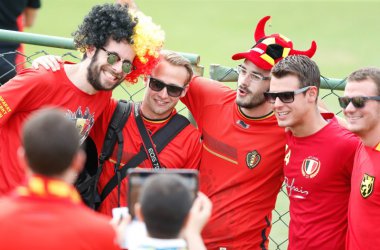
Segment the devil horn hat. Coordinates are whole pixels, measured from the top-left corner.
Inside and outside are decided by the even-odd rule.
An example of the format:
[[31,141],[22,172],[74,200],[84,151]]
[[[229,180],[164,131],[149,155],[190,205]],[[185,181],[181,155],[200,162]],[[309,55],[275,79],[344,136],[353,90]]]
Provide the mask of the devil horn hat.
[[297,50],[293,49],[293,45],[292,41],[288,38],[281,34],[265,35],[265,26],[267,22],[271,17],[269,16],[264,16],[258,23],[254,34],[254,38],[256,43],[250,50],[246,52],[238,53],[232,56],[232,60],[248,59],[260,68],[266,70],[270,70],[274,65],[276,63],[284,58],[289,55],[304,55],[310,58],[315,54],[317,47],[315,41],[312,41],[311,46],[308,50],[304,51]]

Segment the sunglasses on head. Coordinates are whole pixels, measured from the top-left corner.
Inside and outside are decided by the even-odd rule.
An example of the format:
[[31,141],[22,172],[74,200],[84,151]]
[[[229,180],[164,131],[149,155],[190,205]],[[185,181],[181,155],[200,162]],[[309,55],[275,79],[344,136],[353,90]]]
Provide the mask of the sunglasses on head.
[[[107,61],[110,65],[114,65],[115,63],[120,61],[121,60],[120,56],[116,53],[115,52],[111,52],[107,50],[103,47],[100,48],[107,53]],[[122,63],[122,71],[127,74],[129,74],[133,69],[134,71],[134,67],[132,64],[129,60],[124,60]]]
[[265,92],[264,95],[266,101],[273,104],[276,100],[276,98],[278,98],[284,103],[291,103],[294,101],[295,95],[302,93],[307,91],[311,86],[307,86],[305,87],[294,91],[278,92]]
[[158,92],[165,88],[167,89],[167,92],[169,96],[174,97],[179,97],[182,93],[184,89],[184,88],[177,86],[173,84],[167,84],[162,81],[157,79],[150,76],[149,79],[149,87],[154,91]]
[[356,108],[363,108],[368,100],[373,100],[380,101],[380,96],[357,96],[355,97],[338,97],[339,103],[342,108],[345,109],[349,104],[350,102]]

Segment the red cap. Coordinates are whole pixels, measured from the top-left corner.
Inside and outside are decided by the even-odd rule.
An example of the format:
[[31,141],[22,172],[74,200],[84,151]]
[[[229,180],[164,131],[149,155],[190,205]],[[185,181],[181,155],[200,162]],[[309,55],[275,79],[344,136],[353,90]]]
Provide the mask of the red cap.
[[256,30],[254,36],[256,43],[249,51],[236,54],[232,56],[233,61],[234,60],[246,59],[250,61],[260,68],[267,70],[271,70],[275,63],[276,63],[289,55],[304,55],[310,58],[315,54],[317,46],[314,40],[311,45],[308,51],[302,51],[294,50],[292,41],[283,35],[281,34],[274,34],[266,36],[264,29],[266,23],[270,18],[270,16],[265,16],[267,17],[262,18],[257,25]]

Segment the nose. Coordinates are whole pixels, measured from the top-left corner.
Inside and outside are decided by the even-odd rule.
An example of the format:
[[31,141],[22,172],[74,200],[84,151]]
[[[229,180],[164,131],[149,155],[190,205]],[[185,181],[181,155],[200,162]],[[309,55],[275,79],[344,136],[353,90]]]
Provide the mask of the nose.
[[356,110],[356,109],[352,103],[351,101],[344,110],[343,108],[344,113],[345,112],[352,112]]
[[239,78],[240,85],[249,86],[247,85],[251,82],[249,74],[244,74],[246,75],[241,74],[240,73]]
[[124,63],[120,60],[116,62],[112,65],[112,68],[116,74],[117,72],[118,74],[123,73],[122,68],[122,63]]
[[167,88],[165,87],[160,91],[158,92],[159,96],[163,99],[169,97],[168,93],[167,92]]
[[271,105],[274,107],[279,107],[283,106],[283,102],[281,101],[279,97],[276,97],[276,98],[273,104]]

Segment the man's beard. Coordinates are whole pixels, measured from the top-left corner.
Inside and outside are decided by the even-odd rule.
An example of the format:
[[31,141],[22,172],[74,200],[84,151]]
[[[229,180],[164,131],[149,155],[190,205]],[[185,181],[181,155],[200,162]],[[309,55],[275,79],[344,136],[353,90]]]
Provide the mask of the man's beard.
[[245,100],[244,101],[241,97],[240,100],[237,96],[236,101],[237,105],[243,108],[251,109],[262,105],[262,104],[266,102],[265,98],[263,94],[264,93],[258,94],[259,93],[253,94],[251,93],[253,92],[248,92],[248,94],[245,98]]
[[112,86],[113,87],[108,88],[104,87],[100,81],[100,73],[102,70],[102,66],[97,65],[97,59],[99,50],[97,50],[94,55],[87,69],[87,79],[88,81],[95,90],[100,91],[110,91],[112,90],[121,84],[124,79],[122,79],[117,83]]

